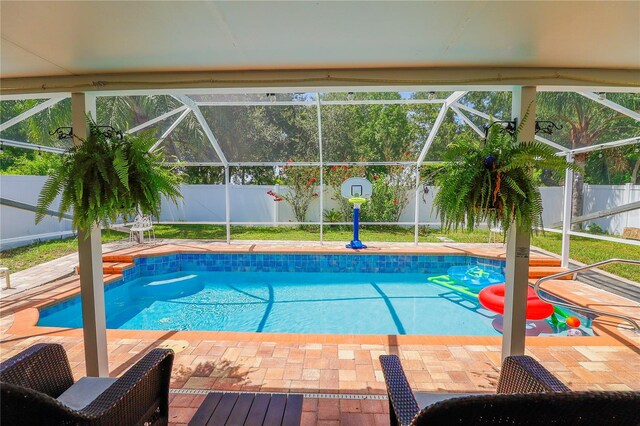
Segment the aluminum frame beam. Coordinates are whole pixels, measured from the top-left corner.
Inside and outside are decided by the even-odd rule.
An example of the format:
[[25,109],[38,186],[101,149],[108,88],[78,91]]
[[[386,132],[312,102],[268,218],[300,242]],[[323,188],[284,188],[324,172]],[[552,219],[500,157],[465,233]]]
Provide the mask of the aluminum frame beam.
[[196,105],[201,106],[209,107],[222,106],[243,106],[247,107],[258,106],[300,106],[315,107],[317,102],[315,99],[311,101],[273,101],[275,102],[267,101],[194,101]]
[[66,154],[66,150],[59,148],[52,147],[24,142],[10,140],[8,139],[0,138],[0,144],[24,149],[34,150],[59,154]]
[[185,95],[180,95],[176,96],[176,100],[177,99],[191,109],[202,127],[206,135],[214,149],[219,158],[224,164],[226,167],[229,164],[211,129],[205,119],[200,110],[198,106],[192,99]]
[[156,123],[174,115],[188,108],[185,104],[182,106],[161,115],[155,118],[145,122],[126,131],[125,134],[131,134],[150,126]]
[[[495,118],[483,112],[477,110],[471,107],[456,102],[453,106],[467,111],[475,115],[488,120],[494,120]],[[545,138],[535,134],[535,140],[546,144],[560,151],[564,156],[569,150],[569,149],[557,143]],[[480,136],[484,137],[484,133]]]
[[[574,173],[572,169],[568,168],[565,171],[565,178],[563,192],[563,202],[562,206],[563,210],[562,222],[561,259],[561,267],[567,268],[569,266],[570,250],[570,236],[569,232],[571,227],[573,191],[574,181]],[[566,156],[566,162],[574,162],[574,158],[572,154],[568,153]]]
[[[640,201],[636,201],[611,208],[602,210],[595,212],[571,218],[570,223],[571,225],[601,218],[640,209]],[[550,227],[554,228],[561,225],[564,227],[564,221],[559,222],[551,223]]]
[[535,140],[541,142],[550,146],[555,149],[559,150],[558,155],[564,155],[568,152],[568,148],[561,145],[548,139],[538,135],[535,135]]
[[67,96],[54,97],[37,105],[30,109],[5,122],[0,125],[0,132],[1,132],[26,119],[52,106],[69,97],[69,95],[65,95]]
[[572,154],[575,154],[601,150],[640,143],[640,136],[635,136],[635,137],[619,140],[591,146],[587,147],[579,148],[568,151]]
[[446,103],[441,107],[438,115],[435,120],[431,130],[423,147],[419,157],[416,163],[417,167],[421,166],[432,143],[435,138],[440,127],[445,118],[448,107]]
[[50,99],[60,97],[70,97],[70,92],[52,92],[50,93],[35,93],[15,94],[11,95],[5,94],[0,94],[0,101],[17,101],[33,99]]
[[585,97],[616,111],[622,114],[630,117],[640,122],[640,113],[636,112],[614,102],[607,99],[601,99],[599,95],[595,93],[578,91],[577,93]]
[[444,102],[428,136],[424,146],[416,163],[417,167],[421,166],[432,143],[436,136],[440,126],[446,117],[446,114],[450,106],[454,105],[458,100],[468,93],[468,91],[456,91],[443,101]]
[[316,93],[317,111],[318,141],[320,166],[319,169],[319,176],[320,180],[319,184],[320,188],[319,193],[320,215],[319,219],[320,223],[320,244],[323,245],[324,239],[324,178],[323,155],[322,121],[321,102],[319,93]]
[[460,118],[480,136],[484,138],[484,132],[477,126],[463,113],[457,105],[452,105],[451,108]]
[[[441,104],[447,101],[444,99],[435,99],[431,100],[421,99],[405,99],[381,100],[336,100],[324,101],[320,100],[320,105],[393,105],[416,104]],[[226,101],[193,101],[199,106],[299,106],[316,107],[318,103],[316,100],[311,101]]]
[[[0,205],[2,205],[22,210],[28,211],[34,213],[38,213],[38,208],[34,205],[7,198],[0,197]],[[73,221],[73,216],[69,214],[63,214],[61,217],[60,212],[48,209],[44,211],[45,215],[57,218],[61,218],[61,220]]]
[[[416,161],[401,161],[395,162],[391,161],[371,162],[297,162],[277,161],[279,162],[228,162],[227,164],[231,167],[245,167],[296,166],[341,166],[345,165],[350,166],[391,166],[395,165],[410,166],[416,166]],[[224,166],[224,163],[220,162],[181,162],[180,166]],[[437,161],[424,161],[423,164],[440,164],[443,162]]]
[[336,87],[399,87],[416,86],[439,87],[488,87],[521,85],[570,86],[590,88],[595,87],[630,87],[636,90],[640,87],[640,76],[636,70],[588,69],[568,68],[496,67],[447,67],[399,68],[389,68],[276,70],[206,71],[168,72],[133,72],[117,74],[94,74],[47,77],[0,78],[0,94],[6,94],[84,91],[90,92],[139,90],[206,89],[229,89],[246,88],[250,89],[301,88],[310,91],[320,91]]
[[165,131],[149,150],[151,151],[158,147],[168,136],[186,117],[192,110],[189,108],[185,108],[181,115],[172,123],[170,127],[165,130]]

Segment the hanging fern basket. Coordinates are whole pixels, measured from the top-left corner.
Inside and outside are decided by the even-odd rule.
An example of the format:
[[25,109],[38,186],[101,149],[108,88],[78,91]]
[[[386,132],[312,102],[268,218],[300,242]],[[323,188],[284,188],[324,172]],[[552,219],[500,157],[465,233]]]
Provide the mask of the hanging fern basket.
[[73,212],[73,230],[88,231],[94,226],[113,224],[119,217],[129,217],[139,212],[146,214],[159,215],[162,196],[174,202],[181,198],[180,189],[180,177],[176,172],[175,167],[166,164],[162,151],[150,150],[156,141],[153,130],[136,135],[128,135],[123,138],[116,137],[113,133],[104,133],[92,120],[88,119],[89,134],[82,144],[69,149],[62,157],[61,165],[55,169],[46,182],[39,196],[37,208],[36,223],[40,222],[57,196],[62,195],[58,210],[60,220],[65,213]]
[[578,167],[559,156],[547,145],[537,142],[528,142],[518,143],[518,135],[526,119],[526,115],[513,135],[503,131],[499,126],[490,126],[486,141],[463,138],[457,139],[448,146],[444,162],[433,174],[434,181],[439,190],[434,199],[434,207],[440,216],[444,229],[459,228],[470,230],[485,222],[490,227],[500,226],[505,232],[514,225],[520,230],[528,232],[542,229],[542,201],[537,182],[533,173],[536,168],[562,171],[569,168],[579,171]]

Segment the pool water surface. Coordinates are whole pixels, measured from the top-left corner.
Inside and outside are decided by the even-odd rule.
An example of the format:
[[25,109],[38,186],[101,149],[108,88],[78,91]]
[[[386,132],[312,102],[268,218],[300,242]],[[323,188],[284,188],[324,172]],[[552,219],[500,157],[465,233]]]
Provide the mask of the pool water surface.
[[[107,286],[105,293],[107,328],[143,330],[195,330],[329,334],[441,335],[473,335],[486,336],[501,335],[502,316],[484,308],[473,298],[427,280],[431,275],[419,273],[274,272],[211,272],[195,270],[141,277]],[[77,328],[82,327],[80,299],[76,298],[42,311],[38,325]],[[527,335],[566,335],[567,330],[549,320],[527,322]],[[581,334],[591,335],[590,320],[572,312],[582,321]]]

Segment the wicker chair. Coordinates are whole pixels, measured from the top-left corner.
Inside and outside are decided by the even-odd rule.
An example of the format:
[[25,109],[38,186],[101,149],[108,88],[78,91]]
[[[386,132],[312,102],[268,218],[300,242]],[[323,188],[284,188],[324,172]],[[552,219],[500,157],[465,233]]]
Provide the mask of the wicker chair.
[[[527,356],[507,357],[502,366],[496,394],[414,394],[409,385],[398,357],[394,355],[382,355],[380,359],[388,393],[391,425],[434,426],[443,425],[486,425],[503,424],[526,425],[624,425],[635,426],[640,425],[640,392],[572,392],[535,360]],[[432,403],[421,410],[417,400],[421,399]]]
[[135,425],[166,425],[168,421],[168,397],[170,377],[174,354],[172,350],[154,349],[141,359],[118,379],[111,379],[105,390],[98,394],[88,405],[74,409],[56,399],[71,388],[74,382],[65,349],[59,344],[37,344],[0,364],[1,417],[0,421],[2,425],[112,425],[116,426]]

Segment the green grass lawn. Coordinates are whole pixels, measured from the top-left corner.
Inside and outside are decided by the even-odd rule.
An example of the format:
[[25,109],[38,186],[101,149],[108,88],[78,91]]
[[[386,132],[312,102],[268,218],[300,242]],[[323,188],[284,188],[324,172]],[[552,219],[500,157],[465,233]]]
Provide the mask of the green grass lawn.
[[[319,227],[310,225],[302,229],[291,226],[263,227],[243,226],[231,226],[232,238],[236,240],[286,240],[319,241]],[[156,238],[226,240],[226,227],[219,225],[181,225],[155,225]],[[414,242],[414,229],[395,226],[378,226],[360,229],[360,239],[364,241],[387,242]],[[437,237],[445,236],[457,242],[488,242],[488,232],[484,230],[478,230],[471,232],[456,232],[452,231],[446,234],[434,229],[428,229],[420,228],[419,242],[442,242]],[[341,226],[324,226],[324,241],[342,241],[349,242],[352,238],[352,230]]]
[[[77,250],[77,239],[63,239],[34,244],[0,253],[0,265],[9,267],[13,273],[73,252]],[[612,258],[640,259],[640,246],[636,246],[578,237],[571,237],[571,258],[584,263],[591,263]],[[286,240],[319,241],[319,226],[308,226],[303,229],[290,226],[267,227],[231,226],[232,238],[236,240]],[[189,239],[226,240],[226,227],[218,225],[155,225],[156,238],[169,239]],[[414,242],[414,229],[395,226],[384,227],[367,227],[361,230],[360,237],[364,242]],[[446,237],[456,242],[473,243],[488,243],[488,230],[477,230],[470,232],[452,231],[444,233],[439,230],[421,227],[419,238],[419,242],[442,242],[438,237]],[[561,235],[556,233],[547,233],[532,237],[532,245],[560,255],[561,243]],[[351,230],[346,227],[324,226],[324,240],[349,242],[353,236]],[[629,265],[610,265],[602,268],[610,272],[635,281],[640,277],[640,267]],[[128,237],[128,235],[113,231],[103,231],[103,243]]]

